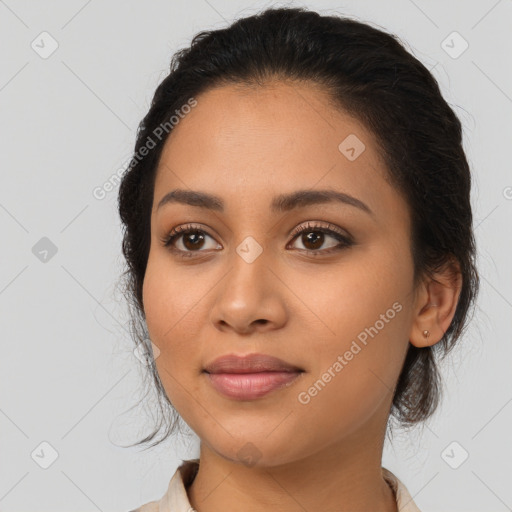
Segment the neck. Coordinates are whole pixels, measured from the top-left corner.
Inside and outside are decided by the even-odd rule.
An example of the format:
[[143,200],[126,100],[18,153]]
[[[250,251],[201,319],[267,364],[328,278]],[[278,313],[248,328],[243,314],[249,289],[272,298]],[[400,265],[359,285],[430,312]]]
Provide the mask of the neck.
[[397,512],[396,500],[393,492],[383,477],[381,465],[383,437],[376,443],[371,443],[356,434],[336,445],[329,445],[321,451],[299,460],[275,465],[266,465],[259,463],[250,467],[237,460],[228,460],[202,443],[200,450],[200,463],[198,473],[187,491],[191,505],[199,512],[219,512],[235,508],[249,512],[254,512],[269,509],[277,509],[283,512],[294,512],[310,510],[320,510],[342,512],[366,511],[381,512]]

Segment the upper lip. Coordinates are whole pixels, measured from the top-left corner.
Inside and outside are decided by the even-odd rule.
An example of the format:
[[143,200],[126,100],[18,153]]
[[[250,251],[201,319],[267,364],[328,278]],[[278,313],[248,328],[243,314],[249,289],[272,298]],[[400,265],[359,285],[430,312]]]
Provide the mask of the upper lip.
[[274,372],[302,372],[303,370],[280,359],[269,355],[254,353],[243,356],[239,356],[235,354],[225,355],[217,358],[210,363],[206,365],[204,370],[208,373],[245,373]]

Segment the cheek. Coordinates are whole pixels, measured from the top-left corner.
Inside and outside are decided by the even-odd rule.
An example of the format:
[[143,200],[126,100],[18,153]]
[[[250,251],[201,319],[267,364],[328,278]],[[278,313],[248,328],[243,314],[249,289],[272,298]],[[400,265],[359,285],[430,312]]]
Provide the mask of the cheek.
[[145,314],[149,332],[161,344],[163,349],[171,345],[180,345],[180,338],[177,334],[186,327],[190,328],[199,323],[192,321],[201,303],[201,297],[205,295],[205,285],[200,283],[200,279],[191,278],[190,274],[176,270],[176,265],[172,265],[168,256],[155,253],[149,257],[143,287],[143,299]]
[[[317,293],[308,290],[308,300],[315,304],[314,308],[323,324],[328,327],[320,330],[326,334],[319,336],[312,333],[308,340],[313,340],[316,358],[311,360],[312,379],[328,380],[330,375],[325,375],[329,369],[337,375],[329,386],[333,390],[332,400],[342,393],[346,402],[352,402],[351,397],[367,396],[369,400],[381,400],[396,383],[408,345],[408,333],[410,329],[412,263],[402,249],[400,254],[384,248],[380,251],[373,249],[350,265],[333,272],[331,267],[329,274],[315,280]],[[305,351],[311,351],[311,343],[301,348]],[[361,402],[356,401],[350,407],[355,407]],[[329,394],[325,393],[324,398],[328,399]]]
[[147,326],[151,341],[159,348],[160,353],[155,362],[158,373],[169,398],[178,409],[184,400],[183,406],[186,407],[186,400],[190,393],[194,394],[198,374],[201,370],[201,347],[195,347],[191,358],[191,345],[193,341],[199,339],[202,322],[198,321],[198,317],[204,318],[206,312],[201,310],[205,301],[201,301],[208,288],[197,279],[183,273],[173,271],[167,256],[154,254],[149,257],[143,287],[143,300]]
[[[317,298],[322,320],[333,332],[320,337],[312,334],[307,338],[315,343],[303,348],[315,356],[310,359],[311,373],[297,392],[302,392],[296,411],[306,427],[312,420],[321,425],[325,439],[332,439],[341,434],[346,435],[362,425],[378,411],[384,418],[386,404],[390,402],[408,344],[407,339],[410,306],[407,302],[407,278],[396,279],[397,268],[381,260],[382,265],[377,264],[372,268],[367,264],[358,269],[353,268],[349,274],[342,270],[338,275],[340,285],[330,284],[329,293]],[[306,445],[310,441],[306,434],[301,441]]]
[[159,266],[149,262],[143,286],[143,297],[147,328],[152,342],[159,348],[160,352],[155,361],[156,369],[167,396],[173,406],[181,412],[188,406],[184,395],[188,395],[184,390],[194,393],[193,382],[186,382],[187,374],[183,370],[186,366],[186,355],[183,349],[183,344],[180,340],[180,324],[179,320],[183,315],[182,311],[184,307],[183,302],[179,300],[175,291],[176,286],[165,271],[159,271]]

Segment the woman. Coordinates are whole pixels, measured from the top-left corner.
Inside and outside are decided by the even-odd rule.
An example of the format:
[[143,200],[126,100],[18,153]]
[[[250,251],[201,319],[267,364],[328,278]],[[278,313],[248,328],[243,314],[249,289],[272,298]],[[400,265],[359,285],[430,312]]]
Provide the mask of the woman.
[[[200,438],[200,458],[182,462],[162,498],[139,507],[138,511],[212,512],[233,510],[418,512],[403,482],[381,465],[384,437],[392,419],[407,427],[430,418],[440,400],[437,360],[447,354],[461,335],[478,290],[470,196],[471,174],[462,146],[461,123],[443,98],[434,77],[393,36],[362,23],[298,8],[277,8],[238,20],[226,29],[198,33],[190,47],[173,56],[170,73],[157,88],[149,111],[140,124],[133,158],[120,186],[119,209],[124,228],[123,252],[128,263],[126,292],[132,304],[138,342],[142,340],[156,386],[173,419],[163,439],[172,433],[180,416]],[[152,441],[158,430],[140,442]]]

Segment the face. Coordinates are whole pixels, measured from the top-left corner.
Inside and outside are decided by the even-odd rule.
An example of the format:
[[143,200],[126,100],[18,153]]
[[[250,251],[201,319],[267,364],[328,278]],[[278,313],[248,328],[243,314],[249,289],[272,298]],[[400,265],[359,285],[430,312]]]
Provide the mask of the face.
[[[283,464],[338,447],[347,447],[349,438],[363,445],[381,432],[387,419],[392,395],[406,353],[413,312],[413,265],[410,243],[410,217],[404,198],[388,183],[375,140],[359,121],[331,107],[324,92],[318,86],[278,83],[254,90],[229,84],[197,96],[197,105],[179,122],[165,144],[156,177],[151,223],[151,245],[143,289],[143,299],[150,339],[161,351],[155,362],[167,395],[179,414],[209,448],[226,459],[236,461],[248,455],[259,465]],[[218,357],[233,354],[241,356],[258,353],[278,357],[301,372],[243,376],[206,374],[205,367]],[[177,194],[158,208],[165,195],[177,190],[217,196],[213,201]],[[244,384],[255,392],[232,394]],[[282,384],[263,392],[262,384]],[[227,385],[226,394],[214,382]]]

